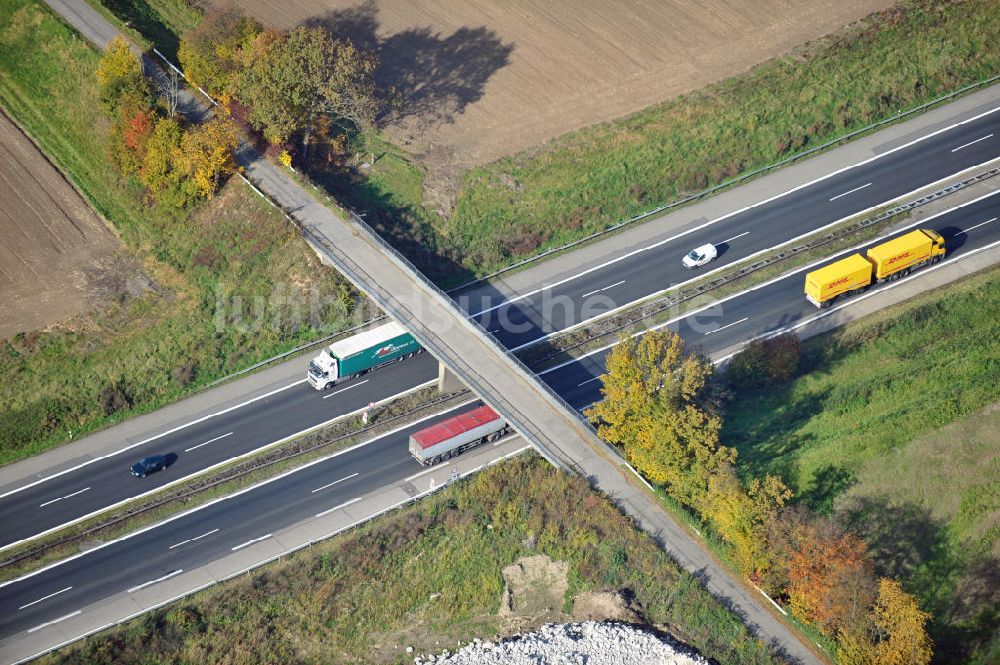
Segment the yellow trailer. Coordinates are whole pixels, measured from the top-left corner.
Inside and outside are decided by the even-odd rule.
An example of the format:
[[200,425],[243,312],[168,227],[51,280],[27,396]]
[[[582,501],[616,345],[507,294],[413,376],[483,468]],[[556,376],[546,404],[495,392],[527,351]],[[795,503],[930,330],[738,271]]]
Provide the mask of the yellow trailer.
[[878,282],[896,279],[928,263],[936,263],[945,253],[944,239],[934,231],[919,229],[887,242],[876,246],[867,251],[867,256],[875,268],[875,277]]
[[834,298],[847,292],[861,290],[872,283],[872,264],[860,254],[855,254],[824,267],[807,273],[805,280],[805,293],[808,300],[818,307],[826,306]]

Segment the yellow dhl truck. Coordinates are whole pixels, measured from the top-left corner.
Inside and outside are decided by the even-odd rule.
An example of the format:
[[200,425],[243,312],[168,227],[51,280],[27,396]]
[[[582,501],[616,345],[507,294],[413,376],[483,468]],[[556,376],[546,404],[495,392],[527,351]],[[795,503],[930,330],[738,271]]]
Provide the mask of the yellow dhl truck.
[[922,266],[938,262],[945,254],[945,240],[935,231],[920,229],[868,249],[865,256],[855,254],[806,274],[805,281],[805,294],[807,299],[818,307],[827,307],[836,297],[864,290],[874,282],[878,283],[895,280]]

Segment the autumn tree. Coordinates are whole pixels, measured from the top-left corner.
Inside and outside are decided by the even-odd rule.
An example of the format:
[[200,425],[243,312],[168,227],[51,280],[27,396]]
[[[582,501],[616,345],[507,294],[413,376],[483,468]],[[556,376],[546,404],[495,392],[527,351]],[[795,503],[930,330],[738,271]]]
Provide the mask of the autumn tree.
[[287,34],[270,32],[260,33],[243,52],[244,68],[240,73],[237,88],[240,99],[251,106],[250,122],[273,144],[281,144],[297,132],[302,131],[304,152],[320,119],[324,116],[349,123],[363,132],[373,124],[379,108],[377,89],[371,76],[377,64],[375,56],[362,51],[346,41],[334,40],[324,29],[299,27]]
[[[357,48],[352,42],[344,40],[334,41],[336,52],[333,70],[326,79],[322,93],[322,105],[327,117],[331,118],[345,130],[355,129],[363,136],[367,137],[373,130],[377,116],[385,106],[385,101],[374,80],[374,74],[378,66],[378,59],[374,54]],[[308,147],[309,139],[308,134],[303,140],[304,152]]]
[[178,50],[178,58],[188,80],[217,98],[233,87],[242,62],[242,50],[250,45],[263,28],[255,20],[242,14],[234,7],[230,5],[206,13],[198,27],[184,34]]
[[149,189],[158,194],[179,185],[184,173],[184,166],[181,151],[183,131],[178,121],[172,118],[161,118],[156,123],[147,144],[139,177]]
[[113,127],[111,149],[112,157],[121,170],[128,174],[138,173],[143,162],[149,139],[153,131],[155,117],[151,109],[139,108],[126,115],[121,114]]
[[193,127],[183,135],[181,150],[182,159],[196,189],[202,196],[209,198],[214,195],[225,179],[236,170],[235,152],[239,144],[238,136],[235,128],[230,120],[216,116],[204,123]]
[[915,598],[905,592],[898,581],[882,577],[879,583],[877,596],[869,613],[862,623],[844,628],[838,637],[838,661],[844,665],[926,665],[933,658],[933,644],[926,631],[926,625],[932,615],[921,610]]
[[148,85],[142,73],[142,64],[123,36],[117,35],[107,45],[99,61],[96,72],[96,77],[99,85],[101,100],[110,111],[117,111],[121,97],[129,93],[135,97],[148,100],[150,96]]
[[832,634],[848,626],[855,625],[871,603],[875,585],[874,575],[866,558],[866,545],[853,534],[838,531],[830,522],[818,521],[813,524],[805,525],[799,535],[799,545],[787,563],[789,584],[788,595],[792,611],[798,616],[814,623],[825,633]]
[[770,558],[767,548],[767,530],[769,522],[774,518],[778,511],[791,497],[792,493],[777,476],[768,475],[763,479],[752,479],[744,489],[731,464],[725,464],[713,473],[708,483],[708,491],[702,507],[702,514],[709,519],[721,537],[733,547],[733,556],[741,572],[751,578],[756,578],[769,567]]
[[681,337],[668,330],[650,332],[637,339],[625,336],[607,357],[602,390],[604,400],[595,405],[587,414],[597,426],[598,434],[607,441],[621,446],[627,458],[649,480],[665,487],[670,494],[687,505],[697,507],[706,490],[709,477],[714,470],[733,459],[734,451],[719,444],[720,418],[708,408],[705,398],[712,369],[711,364],[694,354],[686,353]]

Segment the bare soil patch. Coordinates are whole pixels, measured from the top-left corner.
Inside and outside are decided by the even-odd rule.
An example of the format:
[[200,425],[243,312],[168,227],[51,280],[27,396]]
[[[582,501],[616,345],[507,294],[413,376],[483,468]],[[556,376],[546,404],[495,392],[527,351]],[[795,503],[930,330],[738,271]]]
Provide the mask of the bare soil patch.
[[37,330],[82,313],[91,305],[92,289],[97,288],[104,295],[113,272],[126,290],[146,287],[127,276],[134,275],[143,282],[140,270],[121,271],[122,262],[132,263],[118,254],[119,239],[37,148],[6,115],[0,113],[0,265],[0,299],[3,315],[0,319],[0,340],[18,333]]
[[406,107],[388,129],[396,142],[409,148],[428,171],[427,194],[446,211],[461,173],[470,168],[533,147],[573,130],[617,118],[734,75],[892,4],[893,0],[746,0],[736,3],[719,0],[693,3],[683,0],[602,2],[595,0],[431,0],[236,0],[239,6],[266,24],[287,29],[298,24],[322,24],[378,51],[382,62],[379,79],[405,95]]

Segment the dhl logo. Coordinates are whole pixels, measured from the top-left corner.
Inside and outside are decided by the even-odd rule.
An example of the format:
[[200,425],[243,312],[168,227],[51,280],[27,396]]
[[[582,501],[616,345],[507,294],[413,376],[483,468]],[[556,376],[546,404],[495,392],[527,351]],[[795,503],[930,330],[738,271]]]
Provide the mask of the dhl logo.
[[848,282],[850,278],[848,277],[844,277],[840,279],[829,284],[827,288],[832,288]]
[[887,265],[891,265],[900,261],[912,255],[912,252],[908,252],[894,257],[886,262]]

